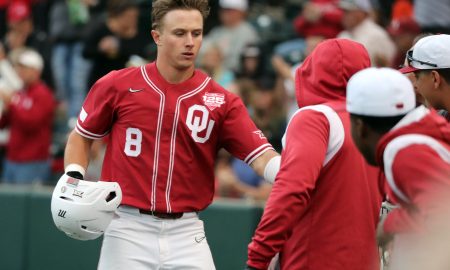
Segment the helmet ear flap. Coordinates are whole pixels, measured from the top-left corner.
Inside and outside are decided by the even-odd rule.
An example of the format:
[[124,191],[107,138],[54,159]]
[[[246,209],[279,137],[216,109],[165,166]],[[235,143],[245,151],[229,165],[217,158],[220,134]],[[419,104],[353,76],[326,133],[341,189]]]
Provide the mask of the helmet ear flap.
[[111,221],[114,216],[115,211],[120,204],[122,199],[122,193],[118,182],[109,182],[99,181],[95,182],[76,179],[64,174],[59,180],[53,191],[51,203],[51,209],[53,220],[57,228],[66,233],[69,237],[81,240],[92,240],[101,236]]

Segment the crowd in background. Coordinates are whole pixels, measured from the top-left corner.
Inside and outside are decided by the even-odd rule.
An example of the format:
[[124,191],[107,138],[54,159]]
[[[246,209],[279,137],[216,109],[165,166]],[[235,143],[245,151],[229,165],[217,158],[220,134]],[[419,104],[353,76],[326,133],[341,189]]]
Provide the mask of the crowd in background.
[[[84,99],[93,83],[111,70],[140,65],[154,60],[156,49],[150,34],[151,0],[0,0],[0,88],[2,103],[1,133],[2,155],[2,180],[6,182],[39,182],[52,185],[63,172],[62,156],[68,133],[74,126]],[[205,23],[204,43],[196,65],[225,88],[241,97],[254,121],[278,152],[282,151],[281,143],[287,122],[297,107],[294,85],[294,71],[317,44],[326,39],[338,37],[351,39],[362,43],[368,51],[373,66],[398,68],[403,62],[416,37],[422,33],[450,33],[450,1],[433,0],[279,0],[210,0],[211,14]],[[231,157],[227,152],[220,152],[216,168],[218,196],[250,198],[260,200],[267,198],[271,188],[244,163]],[[99,179],[102,156],[107,141],[97,141],[92,150],[93,159],[86,179]]]

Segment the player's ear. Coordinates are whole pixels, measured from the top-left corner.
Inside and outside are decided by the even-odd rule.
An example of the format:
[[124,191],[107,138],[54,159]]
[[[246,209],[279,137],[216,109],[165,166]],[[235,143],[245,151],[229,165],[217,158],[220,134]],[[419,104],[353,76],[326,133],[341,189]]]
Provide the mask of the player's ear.
[[161,36],[161,32],[160,34],[159,30],[151,30],[151,34],[154,41],[158,46],[161,44],[160,38]]
[[364,122],[363,123],[362,119],[356,116],[351,115],[351,119],[350,117],[351,123],[351,129],[352,137],[356,140],[362,138],[363,134],[366,134]]
[[436,89],[440,87],[438,86],[442,83],[441,80],[442,82],[442,78],[441,76],[436,70],[432,70],[431,73],[431,74],[433,78],[434,88]]
[[360,138],[365,139],[367,139],[370,135],[370,128],[362,119],[358,117],[357,119],[356,117],[357,132]]

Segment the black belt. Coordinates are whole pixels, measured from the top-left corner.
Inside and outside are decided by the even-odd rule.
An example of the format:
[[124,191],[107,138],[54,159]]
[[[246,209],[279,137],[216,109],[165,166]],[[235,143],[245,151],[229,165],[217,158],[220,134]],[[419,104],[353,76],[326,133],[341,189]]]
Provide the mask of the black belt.
[[157,212],[143,209],[139,209],[139,211],[141,214],[145,214],[154,216],[161,219],[178,219],[182,217],[183,215],[183,213],[182,212],[178,213],[169,213]]

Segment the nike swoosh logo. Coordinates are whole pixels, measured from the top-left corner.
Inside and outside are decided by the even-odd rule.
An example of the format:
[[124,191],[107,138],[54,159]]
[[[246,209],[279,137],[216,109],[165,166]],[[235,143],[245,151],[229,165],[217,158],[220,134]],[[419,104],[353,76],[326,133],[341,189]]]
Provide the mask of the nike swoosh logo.
[[129,88],[129,92],[133,93],[142,91],[144,89],[135,89]]
[[195,239],[196,242],[199,243],[205,239],[207,237],[204,236],[200,237],[196,236]]

